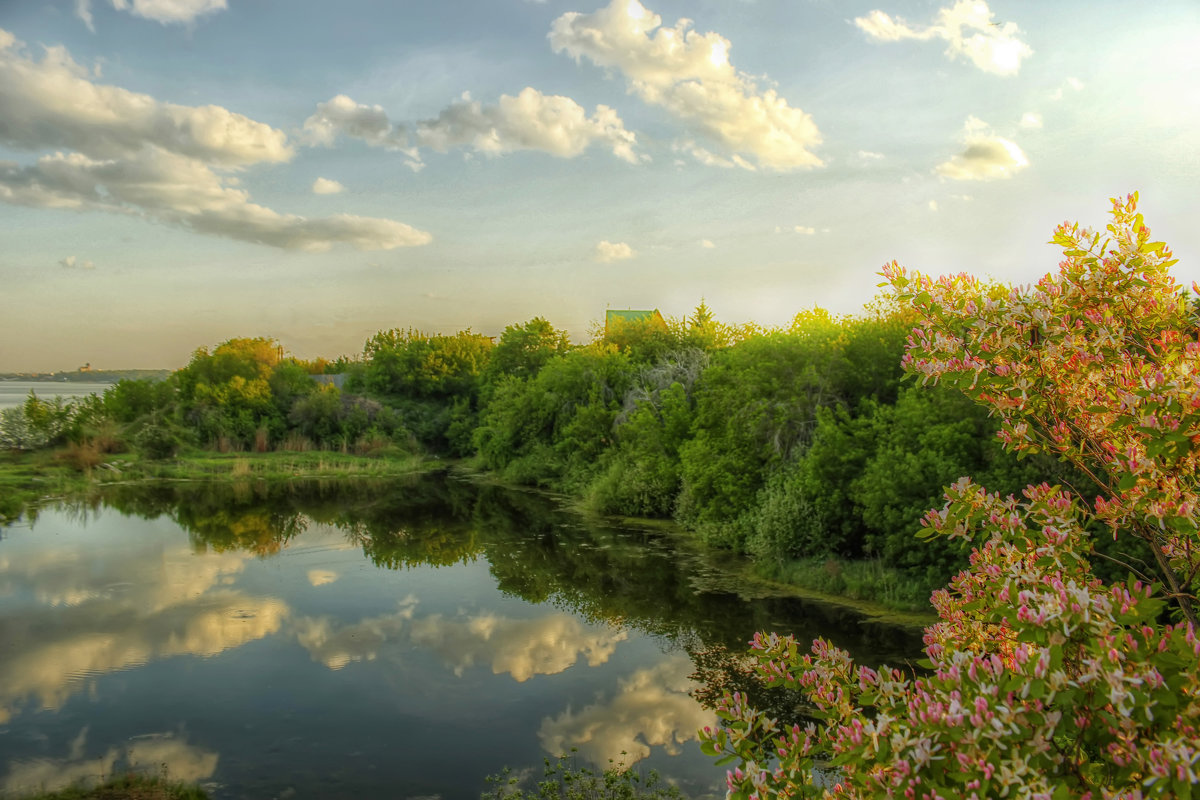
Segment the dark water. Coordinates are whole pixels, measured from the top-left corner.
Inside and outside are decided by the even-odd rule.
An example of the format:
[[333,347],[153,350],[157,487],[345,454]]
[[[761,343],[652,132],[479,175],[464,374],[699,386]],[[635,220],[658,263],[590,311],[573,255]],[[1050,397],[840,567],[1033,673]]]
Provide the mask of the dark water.
[[[700,753],[694,732],[715,719],[701,700],[724,687],[748,688],[737,654],[756,629],[829,637],[869,662],[901,661],[919,648],[915,632],[862,622],[850,612],[765,593],[733,575],[732,565],[697,553],[670,532],[616,527],[565,511],[543,497],[444,476],[429,476],[396,483],[327,483],[115,489],[84,502],[43,509],[30,520],[0,530],[0,793],[12,795],[139,767],[206,784],[217,798],[475,798],[502,766],[539,773],[543,758],[576,749],[579,764],[604,767],[612,760],[658,771],[692,797],[723,796],[723,772]],[[792,699],[765,694],[763,700],[793,714]]]

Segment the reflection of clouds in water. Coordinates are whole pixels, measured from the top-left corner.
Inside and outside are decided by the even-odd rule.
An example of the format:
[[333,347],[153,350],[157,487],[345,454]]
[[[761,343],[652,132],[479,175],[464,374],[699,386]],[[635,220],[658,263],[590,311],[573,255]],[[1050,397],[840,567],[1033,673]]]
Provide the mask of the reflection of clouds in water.
[[412,594],[400,602],[400,608],[396,613],[363,619],[351,625],[338,626],[330,616],[297,618],[292,627],[299,644],[308,651],[313,660],[323,664],[334,671],[340,669],[353,661],[370,661],[376,658],[379,648],[389,640],[395,641],[412,617],[418,600]]
[[587,759],[597,766],[607,766],[610,760],[630,765],[650,755],[652,746],[663,746],[669,754],[677,754],[679,744],[696,739],[698,730],[707,725],[716,725],[716,714],[702,707],[688,692],[697,686],[689,677],[694,668],[688,656],[676,654],[654,667],[638,670],[621,682],[619,691],[611,700],[586,706],[577,713],[569,709],[557,717],[544,719],[539,734],[542,747],[551,754],[558,755],[575,748]]
[[0,584],[14,594],[35,597],[37,605],[10,605],[0,612],[0,625],[7,648],[0,652],[0,723],[7,719],[19,701],[33,694],[45,709],[57,709],[93,675],[138,666],[156,658],[179,655],[211,656],[276,632],[289,611],[282,601],[251,596],[222,586],[243,569],[244,557],[231,553],[199,556],[158,536],[144,535],[137,538],[108,537],[68,542],[55,548],[27,540],[5,541],[5,556],[0,562]]
[[317,587],[331,583],[335,581],[340,577],[338,573],[331,570],[321,569],[312,569],[307,572],[307,577],[309,582],[312,586]]
[[363,619],[356,623],[341,626],[329,616],[297,618],[291,626],[299,644],[306,649],[314,660],[334,670],[340,669],[352,662],[374,660],[386,644],[399,642],[405,632],[411,644],[430,649],[447,661],[457,676],[478,663],[489,663],[494,674],[508,673],[520,683],[536,675],[559,673],[574,665],[582,655],[591,667],[606,663],[614,651],[617,643],[627,638],[626,631],[589,628],[568,614],[554,614],[538,619],[512,619],[489,614],[455,620],[437,614],[422,618],[413,618],[418,599],[411,595],[402,601],[398,612]]
[[572,666],[582,654],[590,666],[597,666],[606,662],[614,651],[617,643],[628,638],[624,630],[587,628],[574,617],[566,614],[555,614],[538,619],[512,619],[487,614],[460,621],[445,619],[439,614],[413,622],[411,637],[414,643],[431,648],[448,661],[457,675],[478,662],[490,662],[494,674],[508,673],[520,683],[535,675],[557,674]]
[[101,757],[84,758],[87,728],[85,727],[72,743],[69,755],[62,759],[34,759],[11,762],[7,775],[0,782],[0,790],[5,794],[22,794],[38,791],[56,791],[72,785],[93,783],[127,770],[143,771],[158,775],[163,769],[170,780],[193,782],[210,778],[216,770],[218,754],[189,744],[169,734],[158,734],[135,738],[123,747],[111,747]]

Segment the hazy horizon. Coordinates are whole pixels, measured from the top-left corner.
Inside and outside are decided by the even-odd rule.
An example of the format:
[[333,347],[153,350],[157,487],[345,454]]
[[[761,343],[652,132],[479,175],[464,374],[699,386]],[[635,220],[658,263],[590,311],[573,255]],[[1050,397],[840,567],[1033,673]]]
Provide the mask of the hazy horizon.
[[880,265],[892,260],[934,274],[965,271],[1026,284],[1055,268],[1058,252],[1046,243],[1061,220],[1105,225],[1108,198],[1139,190],[1147,224],[1177,252],[1181,283],[1199,278],[1200,92],[1200,3],[1170,0],[1133,13],[1126,2],[921,0],[452,0],[433,4],[246,0],[10,0],[0,12],[0,372],[179,368],[195,349],[236,337],[271,336],[300,358],[354,354],[380,328],[499,334],[506,325],[542,316],[580,342],[607,308],[659,308],[666,316],[686,316],[703,298],[721,321],[778,325],[813,305],[852,314],[875,295]]

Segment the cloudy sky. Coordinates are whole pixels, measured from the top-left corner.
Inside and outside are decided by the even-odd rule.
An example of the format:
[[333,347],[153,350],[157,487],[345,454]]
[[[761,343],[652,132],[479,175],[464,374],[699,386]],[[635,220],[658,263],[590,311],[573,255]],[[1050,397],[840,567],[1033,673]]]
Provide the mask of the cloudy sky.
[[891,260],[932,273],[965,270],[1017,282],[1032,281],[1058,263],[1047,238],[1064,218],[1103,224],[1109,197],[1138,189],[1149,225],[1179,254],[1181,279],[1200,279],[1200,2],[1160,0],[1135,13],[1127,2],[1022,0],[468,0],[2,0],[0,21],[0,370],[181,367],[195,348],[238,336],[273,336],[301,357],[357,353],[372,332],[393,327],[500,334],[505,325],[542,315],[581,342],[606,308],[656,308],[682,316],[704,298],[722,321],[776,324],[813,305],[852,314],[875,294],[879,266]]

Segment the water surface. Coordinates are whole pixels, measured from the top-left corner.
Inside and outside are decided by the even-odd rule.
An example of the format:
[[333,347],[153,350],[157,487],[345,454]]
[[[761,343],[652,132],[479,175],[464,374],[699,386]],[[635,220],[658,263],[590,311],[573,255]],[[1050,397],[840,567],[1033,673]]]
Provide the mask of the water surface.
[[40,399],[51,400],[55,397],[61,397],[65,400],[74,400],[86,397],[92,394],[102,395],[114,384],[110,383],[53,381],[32,381],[0,380],[0,410],[23,405],[32,390]]
[[[742,645],[759,628],[830,638],[870,661],[900,661],[919,647],[914,633],[863,622],[850,612],[774,595],[733,576],[732,565],[691,550],[668,531],[623,528],[563,511],[546,498],[441,475],[399,482],[299,483],[290,486],[182,484],[151,489],[119,487],[84,502],[47,508],[0,532],[0,792],[22,792],[137,767],[205,783],[217,797],[474,798],[505,765],[532,773],[548,757],[575,749],[579,764],[605,767],[612,760],[658,771],[693,797],[722,796],[724,774],[700,753],[694,732],[716,718],[701,700],[725,686],[743,686]],[[789,698],[763,697],[793,714]]]

